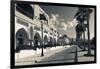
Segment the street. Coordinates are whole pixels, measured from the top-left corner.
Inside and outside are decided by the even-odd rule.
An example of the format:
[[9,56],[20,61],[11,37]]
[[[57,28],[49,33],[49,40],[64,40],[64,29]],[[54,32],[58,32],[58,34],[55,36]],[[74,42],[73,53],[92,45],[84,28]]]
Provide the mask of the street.
[[56,53],[53,55],[38,62],[39,63],[60,63],[73,62],[75,61],[75,55],[76,47],[74,45],[72,48],[71,46],[68,50],[67,48],[64,50],[58,53]]

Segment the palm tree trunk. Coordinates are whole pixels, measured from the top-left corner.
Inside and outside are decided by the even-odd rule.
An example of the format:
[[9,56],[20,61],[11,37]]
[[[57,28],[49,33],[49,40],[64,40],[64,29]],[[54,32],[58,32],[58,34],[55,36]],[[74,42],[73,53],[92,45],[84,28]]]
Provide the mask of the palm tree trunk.
[[88,53],[86,54],[91,55],[91,51],[90,44],[90,35],[89,24],[89,11],[87,11],[88,15],[87,16],[87,25],[88,27],[87,28],[88,32],[87,30],[88,34],[87,32],[88,38]]
[[85,30],[83,33],[84,45],[84,52],[86,50],[85,41]]

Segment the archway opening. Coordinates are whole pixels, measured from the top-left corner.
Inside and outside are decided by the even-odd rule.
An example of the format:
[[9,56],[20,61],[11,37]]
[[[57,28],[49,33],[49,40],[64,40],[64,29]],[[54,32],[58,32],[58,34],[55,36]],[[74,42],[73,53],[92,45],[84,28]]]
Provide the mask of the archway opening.
[[36,33],[34,37],[34,44],[35,50],[37,48],[41,48],[41,38],[39,33]]
[[56,46],[56,38],[54,38],[54,46]]
[[25,47],[29,45],[29,36],[27,31],[23,28],[21,29],[19,29],[16,34],[16,50],[22,50],[27,48]]
[[53,45],[53,38],[51,36],[50,39],[49,44],[51,48]]
[[48,40],[47,36],[44,36],[44,47],[48,47]]

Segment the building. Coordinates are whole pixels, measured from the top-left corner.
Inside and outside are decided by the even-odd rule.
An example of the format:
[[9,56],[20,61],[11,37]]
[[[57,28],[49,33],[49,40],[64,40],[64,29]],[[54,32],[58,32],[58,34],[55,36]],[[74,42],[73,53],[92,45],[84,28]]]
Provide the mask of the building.
[[[40,49],[42,48],[41,43],[42,45],[42,40],[43,42],[44,48],[49,47],[51,47],[57,45],[57,41],[58,35],[55,27],[50,23],[49,18],[49,17],[42,8],[39,7],[41,6],[34,4],[36,5],[32,4],[24,4],[16,3],[15,6],[15,48],[16,52],[20,52],[20,50],[28,50],[32,49],[35,50],[39,48]],[[43,33],[43,37],[42,39],[42,35]]]

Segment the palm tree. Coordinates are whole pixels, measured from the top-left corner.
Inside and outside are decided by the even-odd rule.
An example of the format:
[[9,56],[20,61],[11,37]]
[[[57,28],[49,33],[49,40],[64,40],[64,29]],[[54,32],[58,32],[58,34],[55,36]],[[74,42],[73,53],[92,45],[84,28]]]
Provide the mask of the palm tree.
[[83,25],[82,27],[82,24],[78,23],[80,24],[77,24],[76,29],[76,39],[77,45],[81,48],[83,47],[79,46],[82,44],[82,34],[85,30]]
[[[88,32],[87,36],[88,34],[88,55],[92,54],[91,53],[90,46],[90,37],[89,24],[89,18],[90,14],[92,11],[92,10],[88,8],[84,8],[83,7],[79,8],[77,13],[76,13],[74,17],[78,20],[76,21],[79,21],[80,24],[84,26],[84,28],[86,28],[84,24],[85,19],[87,21],[87,25],[88,27],[87,28]],[[85,30],[82,31],[82,30],[79,31],[84,33],[84,40],[85,38]],[[85,43],[85,40],[84,41]]]
[[88,30],[88,34],[87,32],[88,36],[88,53],[85,55],[90,56],[93,55],[91,53],[90,40],[90,33],[89,26],[89,22],[90,14],[92,11],[92,10],[88,8],[86,9],[87,11],[87,24],[88,28],[87,26]]
[[[79,28],[76,30],[77,34],[80,33],[81,33],[80,36],[81,37],[82,37],[82,33],[86,32],[85,31],[85,29],[83,30],[79,30],[84,28],[84,23],[85,17],[84,19],[83,12],[84,8],[78,8],[78,10],[74,17],[77,19],[78,23],[79,23],[76,27],[76,29],[79,24]],[[78,29],[78,32],[77,31]],[[77,35],[77,36],[78,36],[79,35]],[[80,38],[79,37],[79,39],[80,39]]]

